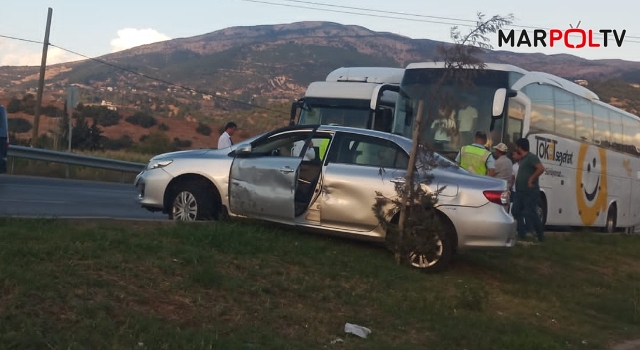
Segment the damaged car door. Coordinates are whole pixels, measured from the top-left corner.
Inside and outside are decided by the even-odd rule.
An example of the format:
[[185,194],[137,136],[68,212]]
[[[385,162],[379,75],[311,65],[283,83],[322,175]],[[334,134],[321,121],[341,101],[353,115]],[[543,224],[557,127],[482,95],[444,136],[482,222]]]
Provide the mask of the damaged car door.
[[[315,129],[310,129],[284,131],[255,141],[251,144],[241,145],[236,150],[229,177],[229,201],[231,212],[238,215],[289,224],[293,224],[295,217],[295,193],[298,186],[300,167],[307,147],[305,143],[312,139]],[[302,141],[304,145],[299,154],[293,154],[293,149]]]

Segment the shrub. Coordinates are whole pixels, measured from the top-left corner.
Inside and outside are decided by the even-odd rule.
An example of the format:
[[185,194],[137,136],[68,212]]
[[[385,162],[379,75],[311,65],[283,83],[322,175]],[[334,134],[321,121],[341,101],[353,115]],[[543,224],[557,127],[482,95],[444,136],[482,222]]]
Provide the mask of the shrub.
[[8,129],[10,133],[24,133],[29,132],[32,128],[32,123],[27,120],[23,118],[9,118],[8,121]]
[[163,131],[168,131],[170,129],[168,125],[164,123],[162,123],[158,126],[158,130]]
[[157,124],[157,120],[152,116],[143,112],[136,112],[135,114],[126,118],[125,120],[130,123],[134,125],[138,125],[144,128],[149,128]]
[[134,143],[133,139],[128,135],[122,135],[121,137],[116,139],[106,138],[103,141],[103,145],[105,149],[110,150],[116,150],[127,149],[132,147]]
[[173,139],[173,143],[176,148],[186,148],[191,147],[192,143],[190,140],[182,140],[176,137],[176,138]]
[[208,125],[201,123],[200,122],[197,128],[196,127],[196,132],[205,136],[207,136],[211,135],[212,131],[211,127],[208,126]]

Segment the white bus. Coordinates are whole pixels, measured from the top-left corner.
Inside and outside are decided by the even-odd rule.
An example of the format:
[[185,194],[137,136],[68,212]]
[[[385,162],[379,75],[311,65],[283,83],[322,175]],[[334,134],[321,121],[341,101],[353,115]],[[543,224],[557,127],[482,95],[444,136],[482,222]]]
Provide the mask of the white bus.
[[[541,193],[538,212],[545,225],[563,226],[604,227],[608,233],[622,227],[632,232],[640,223],[640,118],[601,101],[596,94],[584,87],[562,78],[542,72],[530,72],[512,65],[498,64],[487,64],[486,69],[478,71],[472,88],[461,88],[451,84],[446,87],[452,94],[457,107],[446,117],[442,116],[429,128],[425,128],[423,140],[448,157],[454,157],[462,146],[472,142],[474,130],[484,130],[489,136],[489,144],[503,142],[513,149],[515,141],[521,137],[529,139],[532,152],[540,158],[547,170],[540,178]],[[438,101],[429,99],[431,89],[444,70],[442,63],[428,63],[408,64],[401,86],[395,114],[393,132],[410,137],[419,100],[424,100],[424,108],[440,109]],[[437,126],[450,127],[449,132],[442,132],[442,128]]]
[[394,110],[400,83],[405,69],[386,67],[342,67],[331,72],[325,80],[311,83],[307,89],[305,96],[292,105],[290,124],[296,124],[296,117],[299,113],[297,124],[301,125],[310,124],[331,124],[377,130],[389,132],[391,130]]

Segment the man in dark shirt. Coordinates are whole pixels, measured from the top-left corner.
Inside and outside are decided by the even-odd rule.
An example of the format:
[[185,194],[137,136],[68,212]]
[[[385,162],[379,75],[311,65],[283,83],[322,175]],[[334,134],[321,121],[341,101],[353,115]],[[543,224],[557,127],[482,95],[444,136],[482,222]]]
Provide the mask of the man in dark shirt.
[[538,204],[540,193],[538,178],[544,171],[544,167],[537,156],[529,152],[530,147],[528,139],[522,138],[516,141],[516,150],[521,156],[519,167],[515,181],[515,189],[516,195],[514,199],[514,204],[513,213],[516,218],[524,218],[527,227],[518,224],[518,234],[521,239],[525,239],[528,228],[534,230],[540,242],[544,241],[544,228],[536,210]]

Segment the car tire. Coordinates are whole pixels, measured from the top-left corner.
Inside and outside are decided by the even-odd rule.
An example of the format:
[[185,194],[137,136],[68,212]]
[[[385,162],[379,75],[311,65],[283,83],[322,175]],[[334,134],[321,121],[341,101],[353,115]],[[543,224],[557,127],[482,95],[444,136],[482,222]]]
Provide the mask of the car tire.
[[409,253],[409,262],[412,267],[419,269],[427,273],[438,273],[447,270],[452,260],[454,248],[453,245],[453,235],[452,228],[444,223],[443,222],[444,233],[444,237],[437,243],[439,247],[439,257],[435,260],[431,259],[423,255],[418,255],[413,252]]
[[211,192],[207,190],[205,185],[198,182],[185,182],[177,185],[174,190],[171,198],[169,210],[169,218],[175,221],[185,221],[208,220],[214,218],[215,208],[213,199],[206,195]]

